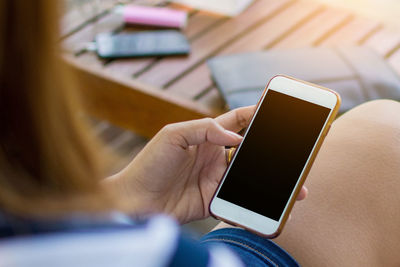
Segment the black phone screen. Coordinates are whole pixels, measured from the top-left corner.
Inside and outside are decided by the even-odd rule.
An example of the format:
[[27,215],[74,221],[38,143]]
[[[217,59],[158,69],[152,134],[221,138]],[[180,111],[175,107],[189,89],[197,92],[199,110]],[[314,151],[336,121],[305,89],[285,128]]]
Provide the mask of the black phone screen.
[[279,220],[302,171],[329,115],[331,109],[299,99],[270,89],[266,95],[235,158],[217,197],[277,221]]

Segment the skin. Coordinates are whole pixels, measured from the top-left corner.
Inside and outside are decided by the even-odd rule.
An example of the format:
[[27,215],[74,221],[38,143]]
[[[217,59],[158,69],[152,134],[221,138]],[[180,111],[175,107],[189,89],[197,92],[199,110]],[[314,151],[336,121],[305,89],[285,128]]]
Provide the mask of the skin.
[[[251,106],[234,110],[213,119],[209,118],[178,123],[167,125],[154,137],[126,168],[116,175],[107,180],[116,189],[119,195],[123,194],[132,204],[133,209],[136,214],[142,214],[160,212],[172,215],[181,223],[186,223],[191,221],[208,217],[209,213],[208,206],[227,166],[225,150],[225,146],[236,146],[242,141],[242,137],[236,133],[248,126],[255,110],[255,106]],[[304,199],[308,191],[303,187],[298,199]]]

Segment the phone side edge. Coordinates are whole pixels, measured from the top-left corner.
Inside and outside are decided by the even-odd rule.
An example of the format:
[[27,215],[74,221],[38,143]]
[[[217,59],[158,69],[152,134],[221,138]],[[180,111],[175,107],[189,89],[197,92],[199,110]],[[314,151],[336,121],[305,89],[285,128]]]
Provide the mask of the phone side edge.
[[[223,174],[214,193],[208,206],[208,208],[210,215],[217,219],[220,219],[217,215],[213,213],[211,209],[211,205],[215,198],[222,184],[227,171],[228,171],[230,166],[233,162],[234,161],[230,161],[227,166],[226,169]],[[252,121],[253,120],[255,115],[256,115],[256,110],[257,112],[259,106],[264,98],[270,84],[273,78],[269,80],[269,81],[265,87],[263,92],[260,98],[255,106],[255,110],[252,116],[250,121]],[[236,153],[237,153],[237,150],[235,150],[233,156],[232,154],[232,159],[234,158]]]
[[292,197],[289,201],[288,206],[286,210],[283,218],[276,232],[273,235],[275,236],[271,238],[277,237],[282,231],[287,221],[295,203],[298,195],[310,171],[318,153],[330,129],[332,124],[338,113],[341,103],[341,98],[339,94],[333,90],[328,88],[298,79],[289,76],[283,75],[277,75],[276,77],[280,76],[286,78],[299,82],[304,83],[310,86],[315,87],[328,91],[333,94],[336,98],[336,103],[332,110],[332,111],[321,134],[321,136],[317,142],[314,150],[311,154],[311,157],[307,164],[298,184]]

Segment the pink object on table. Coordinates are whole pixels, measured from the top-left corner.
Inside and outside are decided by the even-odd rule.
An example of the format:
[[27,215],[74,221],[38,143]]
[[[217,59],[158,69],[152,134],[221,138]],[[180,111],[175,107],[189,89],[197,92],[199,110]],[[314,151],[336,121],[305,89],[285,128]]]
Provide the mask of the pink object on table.
[[124,22],[131,24],[140,24],[147,25],[168,27],[177,28],[183,28],[186,26],[187,18],[187,13],[183,11],[176,10],[168,8],[153,7],[133,5],[128,5],[124,7],[123,12]]

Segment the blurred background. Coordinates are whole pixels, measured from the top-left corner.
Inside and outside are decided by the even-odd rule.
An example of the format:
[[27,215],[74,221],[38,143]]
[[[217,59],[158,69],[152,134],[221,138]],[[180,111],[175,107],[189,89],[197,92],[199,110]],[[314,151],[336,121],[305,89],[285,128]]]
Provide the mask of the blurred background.
[[[393,25],[400,26],[400,0],[309,0],[323,3],[343,8],[357,13],[366,16],[380,20]],[[64,0],[66,3],[66,10],[70,11],[75,8],[82,16],[89,16],[95,14],[101,10],[101,6],[106,5],[110,5],[118,3],[125,3],[130,1],[128,0]],[[143,0],[143,2],[156,2],[152,0]],[[212,2],[216,0],[208,0]]]
[[400,1],[396,0],[313,0],[318,1],[331,5],[347,9],[358,13],[359,14],[380,20],[390,24],[400,26]]

